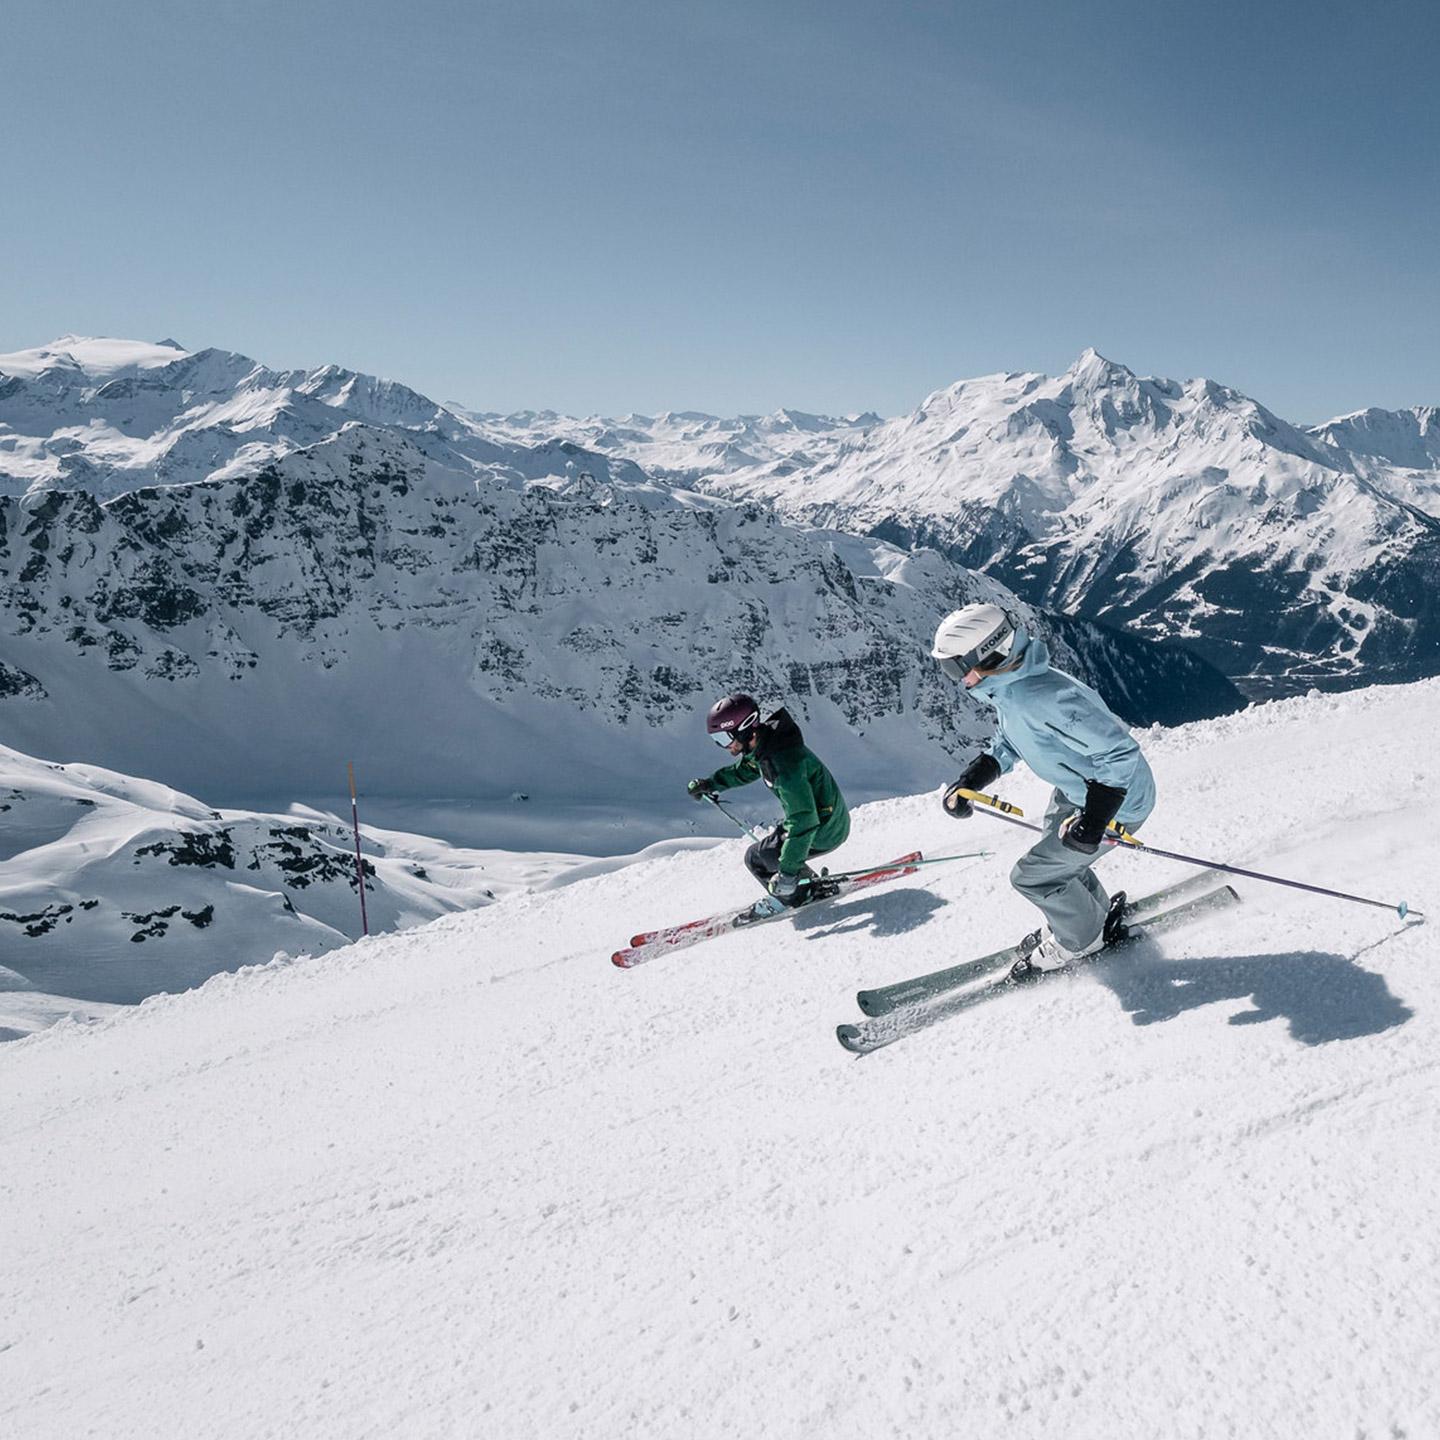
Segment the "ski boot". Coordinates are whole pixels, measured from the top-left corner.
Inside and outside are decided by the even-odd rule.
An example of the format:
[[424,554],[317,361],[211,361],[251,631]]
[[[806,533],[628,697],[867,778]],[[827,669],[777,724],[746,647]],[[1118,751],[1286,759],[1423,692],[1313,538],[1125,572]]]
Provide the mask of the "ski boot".
[[1110,948],[1124,944],[1132,937],[1132,932],[1126,921],[1126,913],[1130,908],[1126,892],[1118,891],[1111,897],[1109,909],[1102,927],[1102,942],[1104,948]]
[[818,873],[808,865],[804,865],[798,873],[800,885],[794,900],[788,903],[788,908],[799,908],[809,903],[830,898],[839,893],[839,882],[830,877],[828,869],[822,868]]
[[1020,984],[1032,981],[1045,972],[1061,969],[1077,960],[1122,943],[1130,938],[1130,931],[1123,921],[1128,901],[1125,892],[1120,891],[1113,896],[1099,936],[1089,945],[1080,950],[1072,950],[1062,944],[1048,928],[1033,933],[1021,942],[1023,953],[1011,968],[1010,978]]

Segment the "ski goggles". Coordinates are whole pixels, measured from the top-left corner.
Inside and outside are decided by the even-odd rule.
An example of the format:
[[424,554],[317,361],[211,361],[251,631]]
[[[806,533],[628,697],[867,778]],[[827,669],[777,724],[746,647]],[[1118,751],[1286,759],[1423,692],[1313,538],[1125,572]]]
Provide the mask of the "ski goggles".
[[963,683],[964,679],[973,670],[983,674],[995,669],[1004,663],[1007,658],[1004,653],[996,650],[990,650],[982,656],[972,649],[959,656],[936,657],[938,666],[942,673],[956,683]]
[[737,723],[728,728],[709,732],[712,739],[719,747],[726,748],[735,743],[740,742],[757,730],[760,718],[758,710],[752,710]]

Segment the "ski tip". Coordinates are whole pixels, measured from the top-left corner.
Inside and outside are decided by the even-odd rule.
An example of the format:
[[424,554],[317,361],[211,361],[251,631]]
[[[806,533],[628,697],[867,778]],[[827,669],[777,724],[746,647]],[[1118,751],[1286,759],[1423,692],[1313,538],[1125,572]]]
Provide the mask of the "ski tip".
[[856,993],[856,1005],[867,1018],[879,1018],[926,998],[926,993],[922,988],[907,992],[861,991]]
[[837,1025],[836,1030],[836,1036],[841,1046],[852,1053],[860,1054],[864,1052],[858,1043],[861,1033],[858,1027],[849,1023]]
[[612,953],[611,960],[612,964],[619,968],[631,968],[635,962],[633,951],[622,950]]

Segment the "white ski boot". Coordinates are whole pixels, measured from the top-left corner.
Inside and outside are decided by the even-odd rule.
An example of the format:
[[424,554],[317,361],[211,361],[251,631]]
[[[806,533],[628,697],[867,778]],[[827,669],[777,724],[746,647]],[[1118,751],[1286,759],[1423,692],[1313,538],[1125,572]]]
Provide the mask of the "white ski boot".
[[1100,934],[1087,946],[1075,951],[1063,945],[1048,927],[1026,938],[1031,948],[1011,967],[1011,979],[1020,982],[1034,979],[1043,973],[1055,971],[1106,948],[1119,944],[1129,938],[1129,931],[1123,921],[1128,899],[1122,890],[1113,896]]

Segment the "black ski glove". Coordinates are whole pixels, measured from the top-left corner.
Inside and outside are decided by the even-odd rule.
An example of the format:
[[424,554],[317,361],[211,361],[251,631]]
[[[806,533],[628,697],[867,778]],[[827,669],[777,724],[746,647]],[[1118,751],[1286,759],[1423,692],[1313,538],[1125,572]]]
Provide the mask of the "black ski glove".
[[717,794],[718,790],[713,781],[710,777],[700,777],[688,781],[687,790],[690,796],[697,801],[703,801]]
[[998,761],[988,753],[983,753],[976,757],[962,774],[945,792],[942,801],[945,811],[954,818],[969,818],[973,813],[974,805],[959,794],[962,789],[982,791],[1002,774],[1002,769]]
[[1061,840],[1065,847],[1082,854],[1093,855],[1098,851],[1107,826],[1118,812],[1126,796],[1125,790],[1090,781],[1087,786],[1086,803],[1080,815],[1072,819],[1061,830]]

